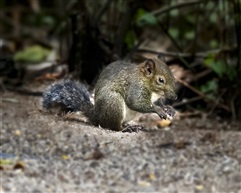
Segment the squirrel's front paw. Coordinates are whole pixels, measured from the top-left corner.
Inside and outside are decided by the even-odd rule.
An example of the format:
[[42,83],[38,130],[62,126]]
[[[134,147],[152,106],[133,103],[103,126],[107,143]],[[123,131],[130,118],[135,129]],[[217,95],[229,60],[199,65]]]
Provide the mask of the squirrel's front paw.
[[173,107],[169,106],[163,106],[161,109],[160,107],[156,108],[156,113],[158,114],[161,119],[169,119],[171,120],[175,114],[175,111]]
[[163,110],[159,110],[157,113],[161,119],[167,119],[167,115]]
[[168,119],[172,119],[174,117],[175,113],[175,109],[173,107],[169,106],[164,106],[163,109],[166,114]]

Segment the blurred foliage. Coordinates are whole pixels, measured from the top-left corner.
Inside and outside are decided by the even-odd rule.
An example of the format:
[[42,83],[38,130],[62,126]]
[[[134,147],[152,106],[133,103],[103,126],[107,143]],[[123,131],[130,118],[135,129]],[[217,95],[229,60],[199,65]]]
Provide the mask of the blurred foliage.
[[22,50],[15,53],[14,55],[14,59],[16,62],[31,63],[37,63],[42,61],[46,59],[50,52],[50,50],[38,45],[33,45],[35,46],[28,47]]
[[138,8],[135,19],[135,24],[139,27],[144,27],[152,25],[157,25],[158,23],[158,21],[156,17],[151,13],[144,10],[145,9],[140,8],[139,10]]
[[[8,39],[22,39],[22,41],[31,38],[35,40],[34,45],[40,41],[42,45],[49,44],[54,40],[59,42],[59,50],[62,60],[68,61],[71,71],[75,72],[79,70],[80,78],[86,79],[91,76],[92,80],[90,82],[94,79],[94,75],[84,69],[85,67],[95,71],[96,75],[105,64],[112,62],[116,58],[132,60],[142,44],[155,43],[157,47],[149,47],[150,50],[164,49],[168,52],[177,53],[169,58],[169,64],[176,63],[191,71],[195,76],[208,69],[212,70],[212,73],[191,83],[199,90],[215,99],[223,89],[227,92],[221,98],[228,104],[230,96],[235,93],[238,97],[241,93],[233,89],[240,86],[240,80],[237,78],[241,75],[240,26],[240,0],[189,0],[185,1],[173,0],[166,0],[162,1],[156,0],[104,0],[100,1],[78,0],[71,0],[67,1],[63,0],[46,1],[36,0],[0,0],[0,3],[3,11],[0,16],[1,26],[5,27],[0,30],[3,38]],[[20,61],[37,62],[45,58],[48,51],[39,47],[30,47],[29,50],[22,51],[17,49],[14,57],[15,61]],[[26,46],[20,46],[21,49]],[[227,85],[233,85],[227,88]]]
[[204,60],[204,64],[208,67],[212,69],[218,76],[220,78],[224,78],[226,76],[231,81],[235,80],[236,77],[237,79],[237,72],[235,68],[225,63],[223,62],[225,61],[217,60],[215,59],[215,55],[211,54]]
[[204,84],[201,85],[200,90],[204,93],[217,92],[218,88],[217,81],[215,80],[210,80],[208,81]]

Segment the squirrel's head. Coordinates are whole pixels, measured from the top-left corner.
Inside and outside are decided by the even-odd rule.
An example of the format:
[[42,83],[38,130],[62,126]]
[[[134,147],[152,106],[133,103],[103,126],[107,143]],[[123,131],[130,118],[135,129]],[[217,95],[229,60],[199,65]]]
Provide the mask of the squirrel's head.
[[166,98],[174,100],[178,97],[177,96],[175,92],[175,80],[173,75],[171,71],[165,62],[164,62],[159,59],[148,59],[143,63],[141,65],[141,70],[145,77],[145,81],[148,81],[149,88],[151,92],[152,92],[160,98]]

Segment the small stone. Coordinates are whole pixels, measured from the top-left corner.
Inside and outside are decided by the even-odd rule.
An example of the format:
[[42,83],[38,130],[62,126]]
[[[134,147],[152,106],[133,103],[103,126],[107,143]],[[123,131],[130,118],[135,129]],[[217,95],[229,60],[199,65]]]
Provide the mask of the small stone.
[[21,131],[19,130],[15,130],[15,135],[20,136],[21,135]]
[[158,129],[159,128],[163,128],[168,127],[171,123],[171,121],[167,119],[168,120],[161,120],[157,122]]

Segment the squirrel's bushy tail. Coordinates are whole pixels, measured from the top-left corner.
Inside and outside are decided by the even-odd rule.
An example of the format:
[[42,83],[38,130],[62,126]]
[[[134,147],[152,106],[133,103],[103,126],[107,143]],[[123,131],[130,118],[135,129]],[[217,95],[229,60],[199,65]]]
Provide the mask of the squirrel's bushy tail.
[[85,86],[80,83],[70,80],[65,80],[60,82],[52,84],[48,89],[43,95],[43,107],[50,110],[51,109],[60,108],[61,111],[68,112],[81,111],[85,114],[89,114],[92,110],[93,109],[93,105],[90,100],[89,92],[87,90]]

